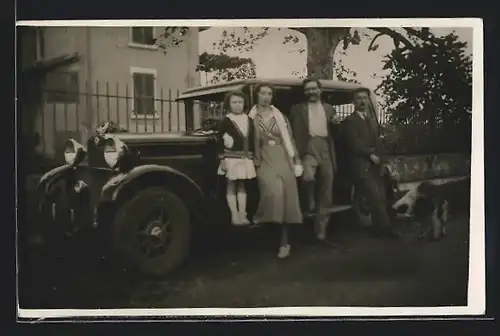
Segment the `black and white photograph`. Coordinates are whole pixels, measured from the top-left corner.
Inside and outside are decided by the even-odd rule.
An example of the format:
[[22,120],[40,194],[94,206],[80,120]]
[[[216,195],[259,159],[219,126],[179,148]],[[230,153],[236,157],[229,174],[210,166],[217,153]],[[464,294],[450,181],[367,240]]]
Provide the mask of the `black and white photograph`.
[[479,315],[485,312],[483,110],[483,35],[481,19],[319,19],[18,21],[16,28],[17,165],[18,187],[17,240],[17,319],[136,316],[291,316],[418,316]]

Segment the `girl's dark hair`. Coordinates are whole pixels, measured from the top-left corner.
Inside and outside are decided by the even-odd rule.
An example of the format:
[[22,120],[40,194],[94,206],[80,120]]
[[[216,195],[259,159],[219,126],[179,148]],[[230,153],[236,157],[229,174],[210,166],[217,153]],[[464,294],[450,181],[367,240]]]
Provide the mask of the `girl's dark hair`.
[[272,97],[274,98],[275,94],[275,89],[273,85],[269,83],[258,83],[260,84],[256,85],[254,92],[254,102],[257,103],[258,101],[258,95],[261,89],[265,87],[269,88],[270,89],[272,93]]
[[230,103],[231,97],[235,96],[238,97],[242,98],[244,102],[244,111],[246,111],[247,107],[247,101],[246,96],[242,91],[236,90],[235,91],[231,91],[227,93],[226,94],[223,103],[223,110],[229,112],[230,110]]

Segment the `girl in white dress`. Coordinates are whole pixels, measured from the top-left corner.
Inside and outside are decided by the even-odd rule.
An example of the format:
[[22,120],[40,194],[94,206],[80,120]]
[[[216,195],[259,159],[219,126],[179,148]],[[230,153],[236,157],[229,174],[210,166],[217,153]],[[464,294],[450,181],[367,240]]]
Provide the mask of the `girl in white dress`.
[[220,138],[220,164],[218,172],[219,175],[225,175],[227,182],[227,192],[226,197],[229,208],[231,212],[232,223],[235,225],[249,225],[246,208],[247,204],[247,194],[245,188],[245,180],[256,178],[256,172],[253,160],[254,154],[254,138],[255,134],[254,125],[252,121],[245,112],[245,97],[242,92],[236,91],[227,94],[225,98],[223,107],[228,112],[222,121],[219,134]]

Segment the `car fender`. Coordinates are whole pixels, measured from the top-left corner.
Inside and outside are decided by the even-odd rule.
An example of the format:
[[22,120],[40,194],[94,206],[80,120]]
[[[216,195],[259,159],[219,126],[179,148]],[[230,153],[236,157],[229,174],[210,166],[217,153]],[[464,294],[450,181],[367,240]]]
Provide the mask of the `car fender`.
[[43,201],[44,197],[50,192],[50,188],[62,178],[72,171],[73,171],[73,167],[69,165],[62,165],[51,170],[46,173],[40,178],[37,189],[37,193],[39,198],[39,202]]
[[129,171],[124,173],[120,173],[110,178],[103,187],[101,193],[101,202],[113,202],[119,199],[121,194],[129,185],[148,174],[157,173],[165,174],[165,176],[180,178],[196,191],[197,195],[201,198],[203,198],[204,193],[195,181],[185,174],[171,167],[151,164],[152,165],[143,165],[136,167]]

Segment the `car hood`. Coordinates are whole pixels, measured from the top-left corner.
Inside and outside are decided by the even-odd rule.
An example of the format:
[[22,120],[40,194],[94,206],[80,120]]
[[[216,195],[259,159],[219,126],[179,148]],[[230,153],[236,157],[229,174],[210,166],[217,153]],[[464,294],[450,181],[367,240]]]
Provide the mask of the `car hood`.
[[113,135],[122,141],[127,144],[154,143],[172,143],[201,142],[205,142],[213,139],[215,132],[199,132],[193,133],[181,132],[159,133],[133,133],[127,132],[125,133],[114,133]]

